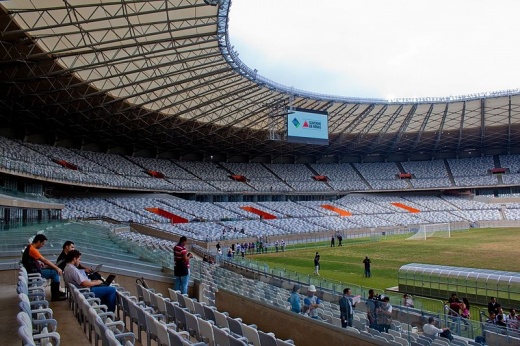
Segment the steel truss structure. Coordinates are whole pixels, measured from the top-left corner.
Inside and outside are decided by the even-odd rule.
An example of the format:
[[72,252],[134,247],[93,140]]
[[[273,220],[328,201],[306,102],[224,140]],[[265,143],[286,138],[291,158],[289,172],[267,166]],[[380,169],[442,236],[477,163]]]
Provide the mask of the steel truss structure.
[[[250,159],[266,155],[314,156],[318,159],[324,156],[411,155],[419,153],[434,156],[440,153],[469,151],[506,153],[520,145],[520,95],[517,90],[458,97],[392,100],[362,99],[316,94],[282,86],[263,77],[240,61],[228,38],[228,16],[231,6],[230,0],[209,1],[197,0],[160,0],[142,1],[120,0],[14,0],[0,3],[0,118],[3,126],[21,135],[42,134],[53,141],[72,140],[80,147],[96,142],[108,147],[128,147],[134,152],[149,149],[154,153],[174,152],[181,156],[187,153],[221,154],[227,157],[241,155]],[[286,122],[278,110],[290,106],[329,112],[330,145],[322,146],[289,143],[282,140]]]

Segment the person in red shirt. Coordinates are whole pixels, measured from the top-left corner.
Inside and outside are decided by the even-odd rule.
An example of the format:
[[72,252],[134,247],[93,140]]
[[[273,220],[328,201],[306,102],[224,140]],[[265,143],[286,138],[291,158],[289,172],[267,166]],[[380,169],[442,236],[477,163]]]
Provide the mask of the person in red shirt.
[[60,291],[60,277],[62,274],[62,270],[53,263],[41,255],[39,251],[47,242],[47,237],[42,234],[37,234],[34,238],[31,244],[26,247],[23,253],[22,259],[22,263],[28,273],[40,273],[43,278],[51,279],[51,300],[54,301],[65,300],[65,294]]
[[174,248],[174,266],[175,286],[175,290],[179,290],[183,294],[187,294],[189,278],[189,262],[192,257],[192,254],[188,252],[185,246],[187,242],[187,238],[184,236],[182,236],[177,243]]

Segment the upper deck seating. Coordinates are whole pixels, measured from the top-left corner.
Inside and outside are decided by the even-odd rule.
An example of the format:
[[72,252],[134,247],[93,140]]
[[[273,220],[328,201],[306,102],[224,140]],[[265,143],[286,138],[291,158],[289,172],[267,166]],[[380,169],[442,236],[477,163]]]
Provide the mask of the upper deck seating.
[[451,186],[448,173],[443,160],[432,160],[430,161],[412,161],[402,162],[402,165],[406,172],[413,174],[414,178],[410,180],[411,184],[416,188],[421,188],[444,187]]
[[387,162],[385,163],[380,162],[376,163],[354,163],[355,168],[359,171],[362,176],[366,179],[373,189],[381,190],[386,189],[406,189],[409,184],[405,181],[397,179],[397,174],[399,174],[399,169],[394,162]]

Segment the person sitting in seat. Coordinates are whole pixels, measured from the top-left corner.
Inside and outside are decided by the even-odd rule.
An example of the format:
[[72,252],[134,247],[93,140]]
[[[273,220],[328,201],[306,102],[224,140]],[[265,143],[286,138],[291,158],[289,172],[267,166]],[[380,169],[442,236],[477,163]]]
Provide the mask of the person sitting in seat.
[[28,273],[40,273],[43,278],[47,279],[51,279],[51,300],[56,301],[65,300],[65,294],[60,291],[60,277],[62,274],[62,270],[50,261],[41,255],[39,251],[47,242],[47,237],[43,234],[37,234],[33,239],[32,243],[25,248],[22,257],[22,263]]
[[449,339],[450,341],[454,339],[449,328],[437,328],[435,325],[435,320],[432,316],[428,318],[428,323],[423,326],[423,331],[425,335],[433,339],[435,339],[438,335],[445,338]]
[[[73,241],[68,240],[66,241],[65,241],[62,247],[62,251],[58,257],[56,261],[56,264],[63,272],[67,263],[66,260],[66,256],[71,250],[75,250],[75,245]],[[84,267],[83,265],[79,265],[77,269],[84,270],[88,275],[89,279],[94,280],[102,279],[99,273],[94,273],[93,269],[88,267]]]
[[67,262],[64,273],[65,282],[70,283],[78,287],[89,288],[94,293],[96,297],[101,299],[102,304],[107,305],[109,311],[115,312],[116,298],[116,288],[112,286],[106,286],[102,280],[90,280],[86,275],[85,271],[78,269],[81,259],[81,253],[77,250],[70,250],[66,257],[66,262]]

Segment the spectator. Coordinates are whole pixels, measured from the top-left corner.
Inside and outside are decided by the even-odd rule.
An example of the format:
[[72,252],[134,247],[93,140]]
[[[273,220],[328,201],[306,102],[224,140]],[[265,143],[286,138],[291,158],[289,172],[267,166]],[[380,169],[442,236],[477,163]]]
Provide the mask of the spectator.
[[491,296],[490,301],[488,304],[488,312],[490,315],[492,311],[495,315],[498,313],[498,309],[502,306],[497,302],[496,297],[492,297]]
[[378,329],[377,322],[377,308],[379,303],[377,300],[377,298],[373,289],[369,289],[369,295],[366,301],[367,311],[367,318],[369,323],[369,327],[374,329]]
[[508,329],[514,331],[519,331],[520,323],[520,315],[516,314],[516,313],[515,309],[511,309],[509,316],[508,314],[507,325]]
[[498,309],[497,316],[497,320],[498,322],[498,317],[501,316],[502,316],[502,320],[505,322],[507,321],[507,317],[508,317],[504,312],[502,308],[503,307],[499,307]]
[[318,252],[316,252],[314,259],[314,265],[315,269],[314,271],[314,275],[318,275],[319,277],[320,261],[320,256]]
[[411,295],[407,294],[404,294],[403,297],[403,303],[402,305],[406,307],[413,308],[414,308],[414,303]]
[[367,255],[363,261],[364,265],[364,276],[367,277],[371,277],[371,260],[370,260]]
[[65,281],[74,285],[77,287],[89,288],[94,293],[96,297],[100,299],[103,304],[107,305],[109,311],[115,312],[116,298],[116,288],[112,286],[106,286],[102,280],[90,280],[86,275],[85,271],[78,269],[81,259],[81,253],[77,250],[70,250],[66,257],[66,265],[64,273],[64,277]]
[[454,339],[449,328],[437,328],[435,325],[435,321],[433,317],[429,317],[428,319],[428,323],[423,326],[423,331],[425,335],[434,339],[438,336],[437,335],[441,336],[441,337],[449,339],[450,341]]
[[221,254],[221,245],[219,241],[218,243],[217,241],[216,248],[218,254],[220,252]]
[[187,238],[184,236],[182,236],[177,243],[174,248],[174,266],[175,286],[175,290],[180,290],[182,294],[187,294],[190,271],[190,266],[189,262],[192,257],[192,254],[188,252],[185,246],[187,242]]
[[464,296],[463,301],[461,308],[461,317],[465,318],[466,319],[470,319],[471,316],[470,311],[470,304],[467,298],[465,297]]
[[490,312],[488,317],[485,322],[488,324],[491,324],[495,325],[496,323],[496,314],[494,312]]
[[448,302],[449,304],[450,312],[449,310],[449,315],[455,317],[459,317],[460,315],[461,310],[462,306],[462,303],[459,298],[458,298],[456,293],[452,293],[452,294]]
[[291,311],[292,311],[296,313],[301,313],[301,302],[299,292],[300,288],[298,285],[294,285],[291,293],[289,298],[288,299],[289,304],[290,302]]
[[391,324],[392,318],[391,319],[392,313],[392,306],[389,302],[390,300],[388,296],[385,296],[382,300],[382,302],[379,302],[377,310],[377,318],[378,318],[377,322],[379,327],[379,331],[383,333],[383,331],[388,333]]
[[[71,250],[75,250],[75,243],[69,240],[65,241],[62,247],[62,251],[58,257],[56,261],[56,265],[63,271],[64,270],[67,263],[66,260],[66,256]],[[101,279],[100,275],[96,273],[93,273],[93,268],[84,267],[84,266],[80,264],[78,268],[78,269],[83,270],[88,274],[90,279],[92,280],[97,279]],[[92,273],[96,277],[91,277]]]
[[343,296],[339,300],[340,317],[342,326],[344,329],[348,326],[352,327],[353,319],[353,302],[351,296],[351,292],[350,288],[345,288],[343,291]]
[[278,252],[279,250],[279,243],[277,239],[275,242],[275,251]]
[[496,317],[496,325],[501,327],[506,328],[507,326],[507,325],[504,319],[504,315],[502,314],[497,314]]
[[309,316],[314,319],[319,319],[318,314],[317,308],[319,308],[321,303],[320,299],[316,296],[315,297],[315,292],[317,291],[314,285],[310,285],[307,290],[307,295],[304,299],[304,312],[308,313]]
[[43,257],[38,250],[42,248],[47,243],[47,237],[42,234],[37,234],[34,238],[31,244],[28,245],[25,249],[22,256],[22,263],[28,273],[40,273],[43,278],[47,279],[51,279],[51,301],[58,301],[65,300],[65,294],[60,291],[60,277],[63,273],[61,269],[50,261]]

